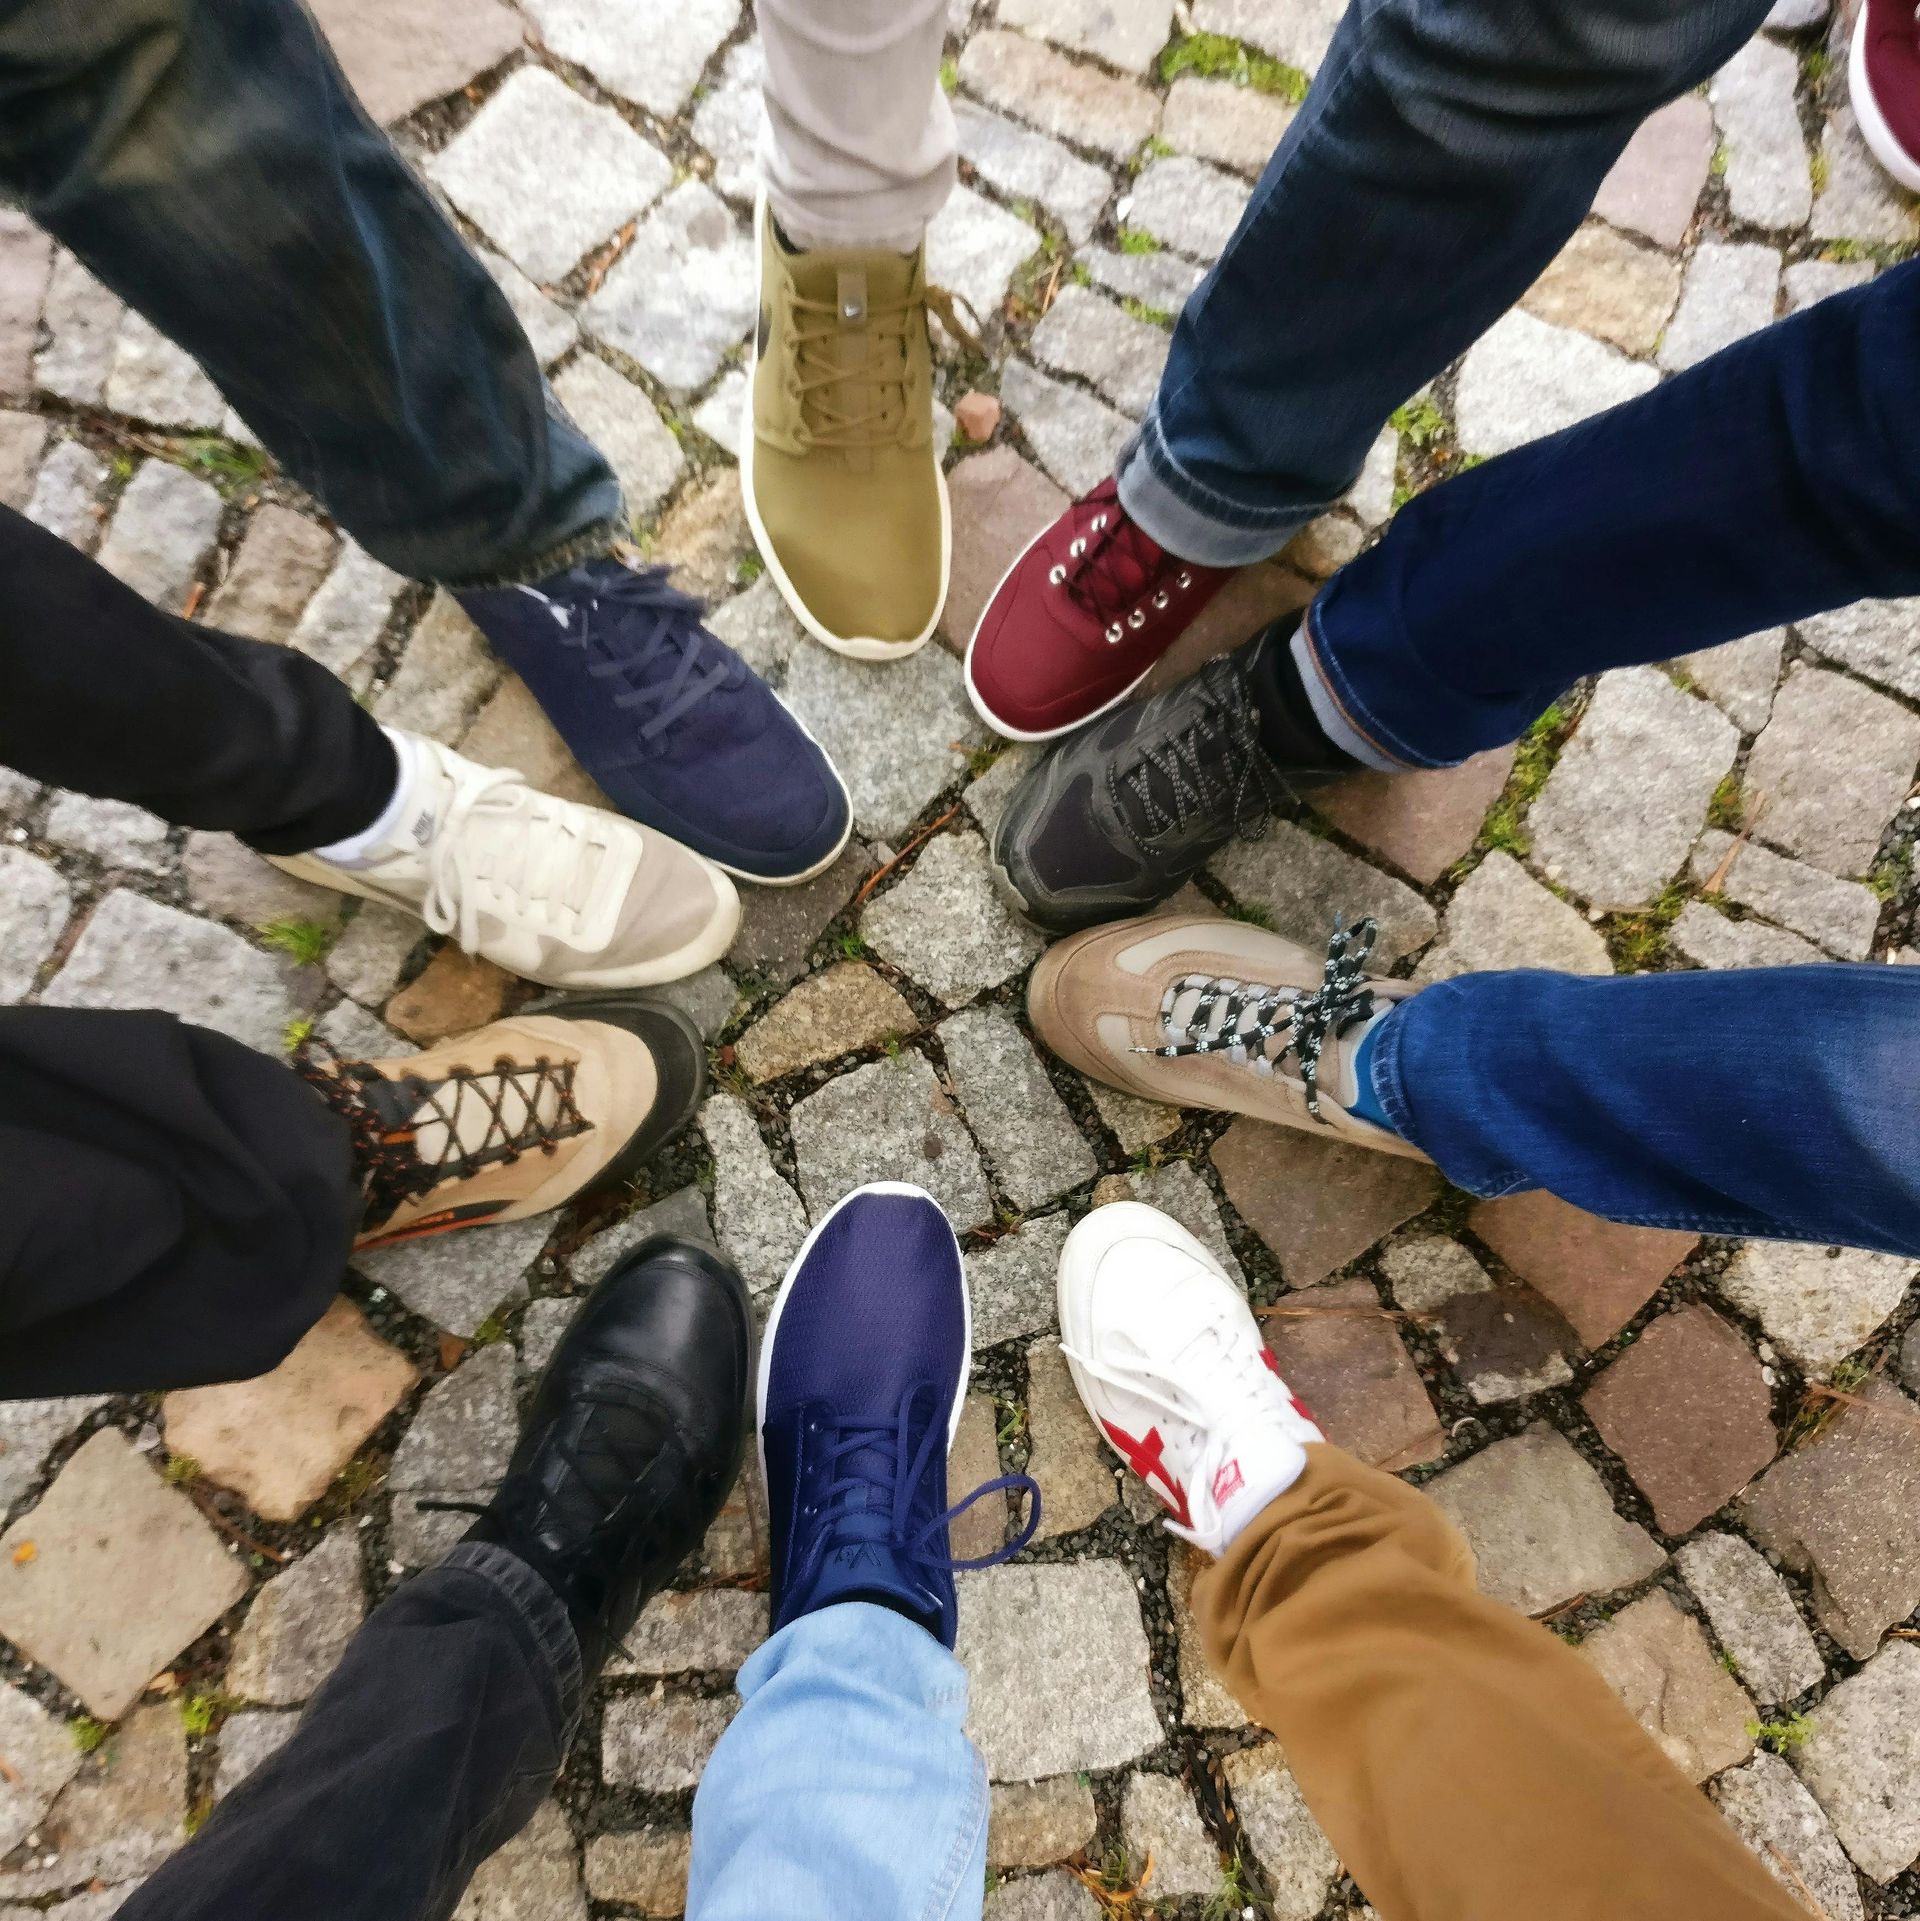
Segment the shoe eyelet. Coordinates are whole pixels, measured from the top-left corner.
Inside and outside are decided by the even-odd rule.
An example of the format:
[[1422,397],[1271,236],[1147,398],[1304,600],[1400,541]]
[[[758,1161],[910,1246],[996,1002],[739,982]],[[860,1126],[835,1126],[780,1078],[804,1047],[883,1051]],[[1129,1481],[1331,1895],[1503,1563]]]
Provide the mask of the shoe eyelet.
[[1079,558],[1085,554],[1088,545],[1084,538],[1077,537],[1070,543],[1069,552],[1071,558]]
[[1193,582],[1190,572],[1182,571],[1178,577],[1177,586],[1182,590],[1189,588]]
[[1097,533],[1105,530],[1108,523],[1108,517],[1103,513],[1096,516],[1091,523],[1091,530]]
[[1156,610],[1164,610],[1169,606],[1170,600],[1167,592],[1163,591],[1154,595],[1152,604]]
[[1109,644],[1118,644],[1124,636],[1124,631],[1118,622],[1106,629],[1105,637]]
[[1063,564],[1057,564],[1049,570],[1048,578],[1050,583],[1057,586],[1063,583],[1066,576],[1066,570]]
[[1143,610],[1135,609],[1127,618],[1127,625],[1130,629],[1137,630],[1144,627],[1147,616]]

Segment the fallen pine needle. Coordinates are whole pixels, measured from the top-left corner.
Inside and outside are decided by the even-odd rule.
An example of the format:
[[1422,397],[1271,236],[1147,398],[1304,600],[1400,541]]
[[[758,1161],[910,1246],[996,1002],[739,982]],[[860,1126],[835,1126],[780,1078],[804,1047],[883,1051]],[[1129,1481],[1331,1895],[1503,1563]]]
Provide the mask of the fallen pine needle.
[[1729,848],[1705,884],[1703,891],[1707,893],[1719,893],[1737,858],[1748,842],[1768,804],[1767,798],[1764,794],[1757,797]]
[[1829,1912],[1815,1895],[1794,1864],[1777,1845],[1768,1842],[1767,1851],[1789,1881],[1791,1890],[1819,1921],[1833,1921]]
[[961,810],[962,803],[956,802],[954,806],[915,837],[889,861],[874,872],[856,893],[854,905],[861,906],[885,877],[949,823]]

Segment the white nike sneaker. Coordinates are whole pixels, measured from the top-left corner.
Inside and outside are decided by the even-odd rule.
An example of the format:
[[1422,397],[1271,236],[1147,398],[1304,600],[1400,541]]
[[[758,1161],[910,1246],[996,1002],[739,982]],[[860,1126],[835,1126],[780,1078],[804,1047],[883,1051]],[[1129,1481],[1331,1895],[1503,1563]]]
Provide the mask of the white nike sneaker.
[[720,959],[738,933],[741,909],[734,885],[718,867],[656,831],[608,811],[536,792],[514,769],[486,769],[425,736],[407,735],[413,802],[395,833],[353,866],[324,860],[317,853],[275,858],[275,865],[302,880],[413,911],[436,933],[524,978],[564,989],[640,987],[678,980]]
[[1108,1442],[1169,1510],[1168,1530],[1217,1556],[1223,1553],[1247,1522],[1294,1483],[1306,1466],[1305,1446],[1326,1438],[1281,1378],[1245,1299],[1205,1247],[1167,1215],[1140,1203],[1124,1202],[1097,1208],[1068,1235],[1057,1274],[1062,1347],[1083,1402]]

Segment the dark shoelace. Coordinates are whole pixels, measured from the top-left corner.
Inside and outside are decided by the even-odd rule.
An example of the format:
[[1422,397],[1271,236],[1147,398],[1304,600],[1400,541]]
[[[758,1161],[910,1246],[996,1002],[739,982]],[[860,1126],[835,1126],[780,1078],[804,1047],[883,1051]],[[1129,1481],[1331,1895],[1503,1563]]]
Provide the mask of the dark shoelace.
[[1140,603],[1163,577],[1187,566],[1165,550],[1131,520],[1115,500],[1101,507],[1105,527],[1091,528],[1082,537],[1086,549],[1069,563],[1064,586],[1072,599],[1110,631],[1138,609]]
[[[1200,975],[1185,976],[1168,986],[1160,1014],[1169,1043],[1133,1051],[1171,1058],[1224,1052],[1269,1074],[1290,1052],[1298,1061],[1309,1114],[1322,1122],[1318,1090],[1319,1063],[1326,1044],[1372,1016],[1377,1002],[1364,970],[1378,931],[1374,919],[1364,917],[1350,928],[1337,927],[1329,943],[1321,985],[1313,992]],[[1183,1020],[1173,1011],[1182,994],[1197,992],[1197,1004]],[[1266,1053],[1266,1043],[1285,1034],[1285,1043],[1273,1056]],[[1249,1014],[1253,1024],[1241,1026]]]
[[[702,626],[704,602],[669,585],[669,570],[663,566],[632,568],[620,564],[596,575],[596,590],[585,600],[585,616],[577,633],[569,623],[559,636],[563,644],[584,647],[590,655],[587,672],[594,678],[623,684],[611,697],[616,708],[648,714],[640,729],[643,740],[654,742],[709,694],[733,679],[734,662]],[[593,618],[607,604],[629,617],[621,622],[622,639],[634,641],[617,652],[608,646]],[[677,666],[663,682],[648,677],[657,659],[663,666],[667,658],[677,658]]]

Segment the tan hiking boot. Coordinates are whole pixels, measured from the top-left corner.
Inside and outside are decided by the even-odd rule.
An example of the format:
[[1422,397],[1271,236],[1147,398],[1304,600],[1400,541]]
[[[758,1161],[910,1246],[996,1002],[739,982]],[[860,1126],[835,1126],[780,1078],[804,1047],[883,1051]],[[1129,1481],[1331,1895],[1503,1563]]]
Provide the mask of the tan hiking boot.
[[499,1224],[537,1215],[636,1171],[693,1117],[705,1092],[705,1047],[697,1028],[675,1008],[632,994],[607,993],[545,1003],[411,1057],[366,1062],[308,1055],[298,1063],[301,1074],[349,1125],[355,1162],[366,1186],[367,1206],[357,1246],[361,1250],[477,1225]]
[[1361,970],[1373,940],[1370,921],[1336,935],[1324,959],[1285,939],[1240,921],[1168,914],[1114,923],[1061,941],[1044,955],[1031,977],[1028,1005],[1033,1029],[1050,1049],[1083,1073],[1140,1097],[1180,1107],[1207,1107],[1325,1133],[1334,1138],[1414,1159],[1429,1158],[1407,1141],[1345,1111],[1355,1096],[1350,1035],[1373,1012],[1416,991],[1407,983],[1365,977]]
[[740,468],[746,510],[759,552],[785,601],[807,632],[840,653],[869,660],[899,659],[921,647],[934,631],[945,601],[952,548],[948,500],[932,429],[933,393],[924,248],[909,256],[876,249],[787,251],[763,202],[757,214],[760,242],[759,332],[742,436]]

